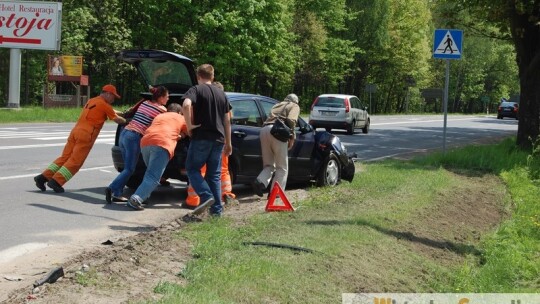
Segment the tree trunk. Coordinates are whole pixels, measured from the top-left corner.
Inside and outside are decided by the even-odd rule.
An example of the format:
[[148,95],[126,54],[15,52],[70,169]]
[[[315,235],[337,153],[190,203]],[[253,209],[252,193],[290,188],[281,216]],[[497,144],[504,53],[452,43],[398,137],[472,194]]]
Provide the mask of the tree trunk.
[[[537,16],[519,13],[514,4],[512,8],[511,19],[511,28],[513,40],[516,47],[517,61],[519,69],[520,84],[521,90],[520,95],[519,118],[517,138],[517,145],[523,148],[529,149],[533,146],[531,141],[536,141],[540,131],[540,110],[539,106],[540,100],[540,73],[538,72],[540,67],[540,35],[540,29],[535,21]],[[538,14],[535,10],[532,14]]]

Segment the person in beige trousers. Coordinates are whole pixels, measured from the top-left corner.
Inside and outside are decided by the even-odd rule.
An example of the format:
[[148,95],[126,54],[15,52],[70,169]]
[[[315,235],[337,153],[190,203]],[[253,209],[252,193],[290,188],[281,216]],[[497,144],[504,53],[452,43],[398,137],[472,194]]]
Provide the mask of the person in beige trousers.
[[270,115],[264,123],[263,127],[260,132],[260,136],[263,164],[263,169],[252,184],[253,189],[256,194],[261,197],[263,196],[263,190],[267,188],[270,183],[272,183],[271,190],[277,181],[284,191],[285,190],[288,173],[288,151],[293,147],[295,139],[295,131],[292,137],[287,142],[283,142],[275,138],[270,132],[277,117],[280,117],[293,131],[300,113],[299,100],[296,94],[290,94],[285,97],[283,101],[274,105],[271,110]]

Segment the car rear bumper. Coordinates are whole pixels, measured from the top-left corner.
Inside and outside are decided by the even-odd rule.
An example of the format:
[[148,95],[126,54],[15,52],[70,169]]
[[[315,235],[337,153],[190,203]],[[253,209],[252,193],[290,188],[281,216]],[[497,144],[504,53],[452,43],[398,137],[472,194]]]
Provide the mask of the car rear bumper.
[[347,129],[351,126],[350,122],[339,121],[335,121],[319,120],[309,119],[309,124],[317,128],[332,128],[343,129]]

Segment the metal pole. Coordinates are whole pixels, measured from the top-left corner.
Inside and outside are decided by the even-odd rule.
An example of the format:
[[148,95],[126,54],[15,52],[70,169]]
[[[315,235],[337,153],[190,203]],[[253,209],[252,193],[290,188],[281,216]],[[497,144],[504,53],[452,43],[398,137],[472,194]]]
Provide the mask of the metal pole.
[[371,94],[372,94],[370,90],[369,97],[369,113],[372,113],[373,115],[371,104]]
[[10,59],[9,82],[9,88],[8,101],[7,108],[20,108],[20,94],[21,62],[21,49],[10,49]]
[[444,118],[443,135],[443,154],[447,153],[446,152],[446,139],[447,119],[448,98],[449,84],[449,79],[450,61],[448,58],[446,62],[445,85],[443,103]]

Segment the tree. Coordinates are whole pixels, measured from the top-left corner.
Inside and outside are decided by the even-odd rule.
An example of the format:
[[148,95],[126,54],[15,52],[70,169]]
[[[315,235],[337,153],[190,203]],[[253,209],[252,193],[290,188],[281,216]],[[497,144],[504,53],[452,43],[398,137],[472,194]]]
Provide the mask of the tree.
[[[517,139],[517,145],[523,148],[530,149],[533,141],[537,139],[540,132],[540,75],[539,71],[540,67],[540,28],[538,24],[540,20],[540,0],[479,0],[475,1],[463,0],[445,0],[447,5],[454,3],[456,8],[455,12],[463,10],[477,17],[475,23],[465,23],[464,26],[476,31],[482,24],[482,20],[486,20],[498,26],[500,32],[503,39],[505,33],[509,33],[515,47],[517,64],[519,72],[520,90],[520,108]],[[460,18],[457,13],[450,16],[459,23]],[[485,35],[493,34],[489,32]]]

